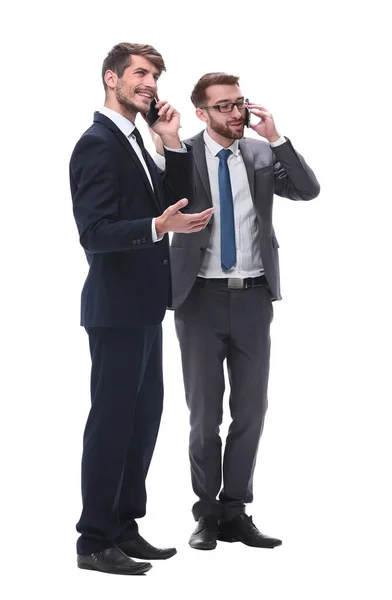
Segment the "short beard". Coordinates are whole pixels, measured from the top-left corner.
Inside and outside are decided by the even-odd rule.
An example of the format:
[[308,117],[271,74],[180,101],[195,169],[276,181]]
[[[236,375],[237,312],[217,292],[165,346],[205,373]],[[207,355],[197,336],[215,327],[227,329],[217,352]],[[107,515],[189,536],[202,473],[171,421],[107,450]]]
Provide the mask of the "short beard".
[[118,83],[115,89],[116,98],[119,104],[128,111],[133,112],[138,112],[140,109],[134,104],[130,101],[128,97],[125,89],[126,87],[123,82],[118,82]]
[[243,123],[243,128],[239,131],[234,131],[227,125],[222,125],[217,122],[210,116],[210,126],[212,130],[216,133],[229,140],[240,139],[244,136],[244,120]]

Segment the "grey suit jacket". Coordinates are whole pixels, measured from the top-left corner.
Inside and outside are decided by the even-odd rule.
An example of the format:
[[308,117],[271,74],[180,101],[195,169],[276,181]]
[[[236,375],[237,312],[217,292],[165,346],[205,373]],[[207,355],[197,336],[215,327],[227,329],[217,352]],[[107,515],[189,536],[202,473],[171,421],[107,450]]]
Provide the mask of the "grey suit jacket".
[[[319,194],[320,186],[313,172],[308,166],[302,156],[297,153],[289,140],[285,143],[272,149],[268,142],[251,138],[242,138],[239,144],[246,169],[259,228],[259,239],[261,256],[272,300],[281,300],[278,249],[279,245],[275,236],[272,221],[273,198],[274,194],[294,200],[311,200]],[[176,309],[184,302],[195,282],[200,269],[211,234],[212,220],[205,229],[199,232],[190,234],[174,234],[170,250],[171,260],[173,299],[171,308]],[[205,152],[203,131],[185,142],[193,147],[194,177],[194,201],[187,208],[187,212],[200,212],[212,206],[212,201]]]

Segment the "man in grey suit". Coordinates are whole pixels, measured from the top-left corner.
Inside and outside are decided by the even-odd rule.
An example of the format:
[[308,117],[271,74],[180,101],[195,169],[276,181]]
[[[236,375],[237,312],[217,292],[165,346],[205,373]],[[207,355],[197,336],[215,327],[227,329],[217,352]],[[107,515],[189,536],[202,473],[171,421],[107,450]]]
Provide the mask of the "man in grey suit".
[[[319,194],[320,187],[312,171],[286,138],[278,133],[272,116],[263,106],[246,102],[238,84],[238,77],[222,73],[208,73],[198,81],[191,96],[198,118],[206,124],[206,129],[186,142],[193,147],[195,200],[189,210],[199,212],[214,206],[215,212],[207,228],[191,236],[174,234],[171,246],[171,259],[176,331],[181,349],[184,383],[191,425],[189,450],[193,490],[199,499],[193,507],[194,519],[199,522],[188,543],[195,549],[214,549],[218,540],[230,542],[239,541],[250,546],[272,548],[281,544],[281,540],[263,535],[245,512],[245,504],[253,501],[252,483],[258,447],[266,413],[270,352],[270,326],[273,316],[272,301],[281,299],[279,274],[278,245],[272,222],[273,194],[295,200],[311,200]],[[232,419],[222,458],[222,443],[219,433],[223,413],[224,375],[223,365],[226,358],[230,385],[230,409]],[[258,119],[257,124],[247,124],[266,141],[242,137],[251,113]]]

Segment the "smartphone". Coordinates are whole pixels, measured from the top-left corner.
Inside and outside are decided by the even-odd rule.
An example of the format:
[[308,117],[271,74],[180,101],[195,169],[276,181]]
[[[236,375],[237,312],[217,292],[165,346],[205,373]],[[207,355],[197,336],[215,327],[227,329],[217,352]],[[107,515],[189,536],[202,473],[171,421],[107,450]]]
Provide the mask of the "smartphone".
[[245,113],[245,118],[244,125],[247,127],[251,126],[250,125],[250,119],[251,115],[250,111],[246,106]]
[[154,98],[151,103],[149,111],[146,113],[145,117],[148,125],[151,127],[157,122],[159,118],[158,109],[156,109],[156,104],[157,102],[155,98]]

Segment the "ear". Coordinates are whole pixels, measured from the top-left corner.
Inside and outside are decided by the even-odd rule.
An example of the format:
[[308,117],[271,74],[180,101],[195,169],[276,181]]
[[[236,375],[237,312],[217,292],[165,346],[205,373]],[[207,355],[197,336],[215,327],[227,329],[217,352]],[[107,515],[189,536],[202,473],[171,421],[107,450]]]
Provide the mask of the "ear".
[[114,89],[116,86],[118,81],[118,77],[116,73],[110,70],[105,71],[104,79],[106,84],[109,88]]
[[196,116],[201,120],[204,122],[208,122],[209,120],[207,112],[204,109],[198,108],[196,110]]

